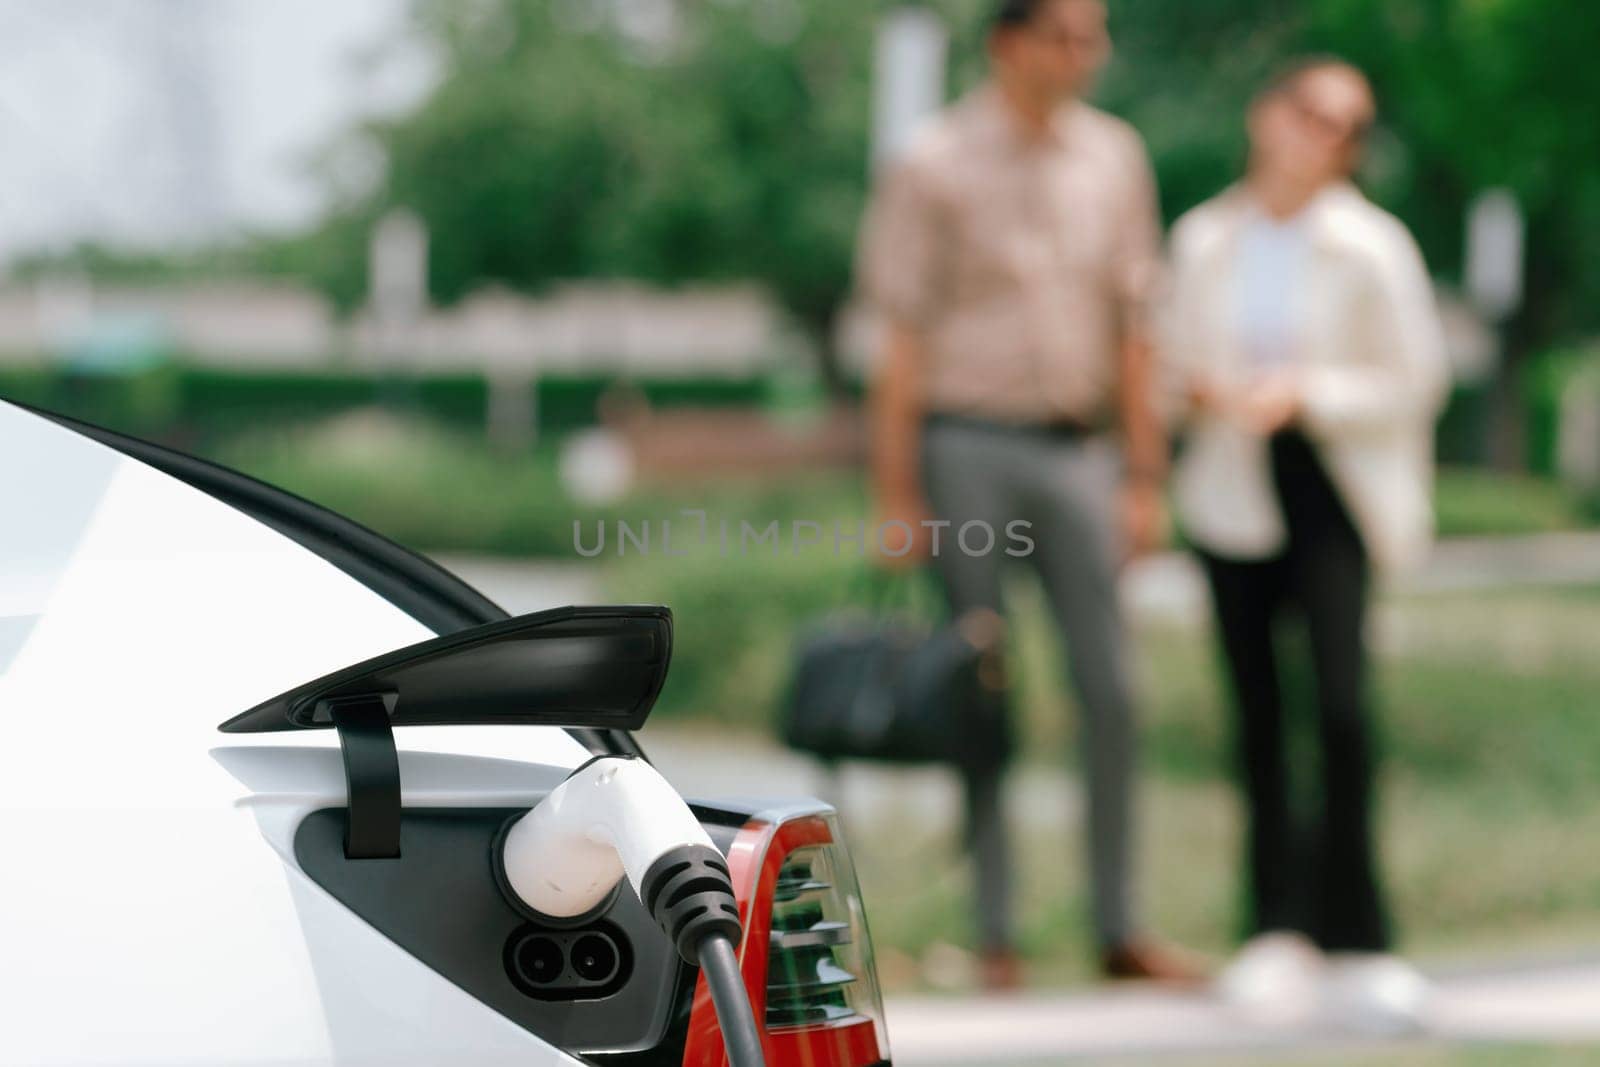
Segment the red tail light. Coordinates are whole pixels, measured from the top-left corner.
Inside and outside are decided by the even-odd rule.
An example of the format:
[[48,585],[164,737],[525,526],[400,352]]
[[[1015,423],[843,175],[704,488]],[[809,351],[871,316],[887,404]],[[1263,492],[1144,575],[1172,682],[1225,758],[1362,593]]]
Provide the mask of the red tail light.
[[[740,948],[741,968],[756,1016],[763,1026],[763,1042],[769,1067],[872,1067],[890,1062],[881,1000],[861,898],[851,860],[833,815],[758,816],[740,829],[728,857],[744,930],[744,943]],[[709,993],[703,979],[696,988],[684,1061],[685,1067],[726,1067],[727,1061]]]

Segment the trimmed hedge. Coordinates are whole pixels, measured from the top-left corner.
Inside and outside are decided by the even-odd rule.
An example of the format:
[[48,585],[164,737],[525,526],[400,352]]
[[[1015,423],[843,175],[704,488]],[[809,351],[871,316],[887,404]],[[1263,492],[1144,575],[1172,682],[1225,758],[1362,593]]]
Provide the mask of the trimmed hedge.
[[[0,395],[140,436],[192,446],[251,430],[322,419],[353,409],[377,405],[470,432],[481,430],[486,416],[488,384],[480,374],[434,374],[415,378],[361,371],[243,371],[178,364],[160,364],[118,375],[36,365],[0,365]],[[616,385],[627,385],[657,408],[689,407],[730,408],[782,404],[783,378],[627,380],[608,375],[542,377],[535,385],[540,430],[560,433],[595,425],[602,396]],[[1531,363],[1525,382],[1531,471],[1553,474],[1560,390],[1582,360],[1575,352],[1557,352]],[[1491,397],[1486,386],[1457,389],[1441,421],[1438,436],[1440,462],[1457,466],[1486,463]]]
[[[353,371],[239,371],[165,364],[118,375],[39,366],[0,366],[0,396],[49,409],[135,435],[192,444],[249,429],[320,419],[356,408],[379,405],[468,430],[483,426],[489,390],[483,375],[383,376]],[[738,407],[764,404],[771,390],[765,378],[620,381],[609,374],[579,377],[546,377],[536,381],[536,403],[541,429],[557,433],[594,425],[602,395],[619,383],[636,390],[654,407]]]

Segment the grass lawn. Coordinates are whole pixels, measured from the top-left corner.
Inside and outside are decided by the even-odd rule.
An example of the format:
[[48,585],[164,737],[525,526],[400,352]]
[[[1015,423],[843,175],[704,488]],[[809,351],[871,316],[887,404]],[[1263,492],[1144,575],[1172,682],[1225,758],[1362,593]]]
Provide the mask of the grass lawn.
[[1593,524],[1592,505],[1552,480],[1465,468],[1451,468],[1440,471],[1436,501],[1438,525],[1443,536],[1488,536],[1521,533],[1536,533],[1579,528]]
[[[702,483],[684,482],[640,489],[615,506],[594,509],[573,503],[558,477],[558,448],[553,442],[521,455],[498,455],[477,438],[431,424],[407,420],[365,409],[327,422],[237,434],[209,448],[216,459],[350,516],[411,547],[427,550],[573,559],[572,520],[664,518],[689,505],[736,519],[803,517],[825,523],[863,517],[860,477],[852,473],[830,472],[779,482],[757,477]],[[1578,496],[1547,480],[1470,470],[1445,470],[1439,478],[1438,506],[1440,529],[1447,536],[1529,533],[1578,528],[1591,524],[1592,516]]]
[[822,521],[859,514],[861,497],[856,477],[829,472],[777,481],[757,478],[639,488],[615,504],[592,506],[573,501],[559,475],[559,449],[553,442],[518,456],[496,454],[480,441],[435,425],[398,420],[377,411],[365,411],[320,425],[242,434],[212,448],[212,458],[346,515],[407,546],[424,551],[580,560],[574,541],[574,521],[583,523],[585,544],[592,543],[595,522],[640,524],[678,518],[682,508],[697,507],[733,520],[804,517]]

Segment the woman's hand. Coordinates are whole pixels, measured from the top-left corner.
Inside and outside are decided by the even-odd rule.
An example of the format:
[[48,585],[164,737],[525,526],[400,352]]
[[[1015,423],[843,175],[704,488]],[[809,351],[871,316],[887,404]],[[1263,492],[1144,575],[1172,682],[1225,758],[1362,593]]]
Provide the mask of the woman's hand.
[[1303,409],[1303,391],[1298,377],[1291,373],[1279,372],[1264,376],[1248,384],[1240,385],[1225,385],[1215,379],[1198,378],[1190,385],[1189,398],[1194,410],[1210,416],[1228,420],[1257,435],[1270,436],[1291,425],[1300,417]]
[[1268,376],[1245,390],[1240,398],[1237,409],[1238,418],[1250,431],[1262,436],[1270,436],[1288,427],[1297,421],[1303,410],[1303,391],[1298,378],[1292,374],[1281,373]]

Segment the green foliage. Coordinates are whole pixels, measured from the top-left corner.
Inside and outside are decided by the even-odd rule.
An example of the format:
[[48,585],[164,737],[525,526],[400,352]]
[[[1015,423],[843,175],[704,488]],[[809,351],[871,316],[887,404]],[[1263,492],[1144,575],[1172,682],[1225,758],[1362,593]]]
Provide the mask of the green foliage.
[[1183,4],[1165,0],[1118,0],[1111,5],[1116,55],[1098,95],[1098,103],[1132,121],[1148,141],[1159,178],[1164,209],[1170,221],[1237,180],[1245,157],[1244,115],[1249,101],[1275,67],[1304,48],[1305,0],[1210,0],[1203,4]]
[[1571,530],[1590,525],[1586,509],[1580,496],[1548,478],[1492,472],[1473,468],[1450,468],[1440,472],[1436,500],[1437,524],[1445,537],[1510,536]]
[[553,453],[543,452],[531,457],[499,457],[457,432],[373,413],[320,423],[254,431],[220,444],[214,455],[221,462],[335,509],[401,543],[472,549],[481,552],[521,553],[576,560],[572,545],[573,509],[562,491]]
[[[207,270],[254,270],[307,277],[347,309],[362,299],[370,226],[389,206],[409,206],[431,227],[433,295],[448,302],[489,280],[530,291],[562,279],[625,276],[667,283],[724,279],[764,280],[825,350],[831,321],[848,291],[855,230],[866,195],[874,31],[891,0],[666,0],[677,30],[656,37],[629,29],[628,5],[602,0],[416,0],[410,30],[438,62],[442,80],[413,112],[350,132],[384,161],[383,179],[365,194],[343,193],[322,226],[287,240],[253,240],[213,253],[155,260],[78,249],[66,261],[112,277],[190,277]],[[1557,0],[1112,0],[1117,55],[1097,99],[1134,122],[1151,144],[1169,220],[1235,179],[1244,155],[1243,112],[1270,70],[1294,54],[1331,49],[1371,72],[1385,115],[1364,183],[1417,232],[1436,274],[1460,276],[1464,211],[1473,194],[1492,185],[1514,188],[1530,214],[1529,302],[1512,335],[1523,352],[1600,329],[1600,258],[1589,245],[1600,228],[1600,82],[1591,69],[1600,40],[1600,5]],[[952,92],[967,88],[984,74],[984,0],[927,0],[952,26]]]
[[1546,475],[1557,474],[1559,440],[1563,403],[1569,389],[1583,376],[1591,383],[1600,375],[1600,348],[1573,348],[1545,352],[1525,364],[1521,373],[1522,396],[1528,431],[1528,469]]
[[[1434,595],[1397,598],[1386,606],[1383,632],[1403,635],[1387,645],[1378,689],[1391,724],[1387,745],[1397,764],[1421,780],[1439,785],[1488,782],[1558,801],[1590,787],[1592,761],[1600,756],[1600,724],[1576,722],[1570,714],[1600,677],[1585,644],[1597,602],[1595,590]],[[865,607],[858,561],[821,551],[793,557],[720,559],[709,553],[688,560],[636,559],[607,567],[604,584],[610,596],[671,604],[683,623],[671,681],[658,709],[658,720],[704,723],[769,733],[774,725],[796,637],[830,613]],[[1156,772],[1171,780],[1206,781],[1227,773],[1222,694],[1212,645],[1189,627],[1160,623],[1144,627],[1138,644],[1147,707],[1146,750]],[[1034,759],[1050,759],[1075,744],[1075,715],[1055,629],[1033,583],[1020,577],[1009,590],[1016,617],[1018,708]],[[1296,686],[1310,687],[1309,654],[1293,673]]]
[[772,733],[785,688],[794,644],[807,627],[827,615],[849,606],[853,575],[863,569],[860,561],[837,559],[828,551],[814,551],[792,558],[721,558],[713,551],[685,560],[641,559],[610,566],[604,574],[606,594],[614,599],[670,604],[677,618],[693,620],[693,625],[677,628],[671,676],[656,709],[659,722],[713,723],[750,731]]
[[[814,517],[819,521],[851,513],[860,491],[851,477],[822,476],[777,480],[752,477],[642,488],[615,504],[585,505],[570,498],[558,475],[558,449],[544,446],[526,454],[498,455],[479,436],[374,408],[310,424],[290,421],[216,441],[207,450],[215,459],[342,513],[405,545],[428,551],[490,554],[584,563],[575,546],[574,524],[581,524],[584,546],[595,545],[597,523],[609,532],[599,564],[641,565],[647,572],[660,565],[676,573],[683,561],[661,557],[663,521],[673,520],[673,544],[680,546],[699,532],[695,522],[680,515],[689,506],[730,520],[736,530],[740,518],[761,526],[773,518]],[[615,530],[620,521],[639,533],[653,529],[655,554],[641,560],[619,552]],[[737,600],[745,592],[738,585],[706,583],[705,593]],[[773,625],[787,626],[793,618],[781,610],[773,615]],[[761,607],[757,597],[736,610],[751,614]]]
[[259,237],[245,241],[238,252],[236,270],[242,273],[295,278],[308,283],[323,292],[339,311],[347,313],[358,307],[366,297],[368,243],[379,216],[378,204],[367,202],[336,210],[319,225],[305,232],[285,237]]

